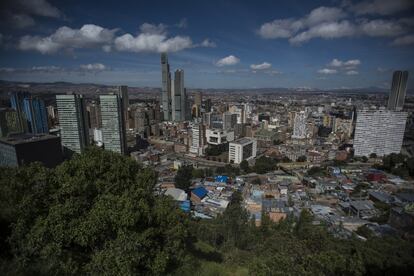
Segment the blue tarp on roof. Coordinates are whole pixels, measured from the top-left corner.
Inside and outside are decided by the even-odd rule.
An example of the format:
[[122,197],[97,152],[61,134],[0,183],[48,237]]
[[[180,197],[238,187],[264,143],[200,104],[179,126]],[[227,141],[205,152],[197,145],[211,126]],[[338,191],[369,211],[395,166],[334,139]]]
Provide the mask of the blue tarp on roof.
[[228,179],[228,176],[223,175],[219,175],[215,177],[215,181],[218,182],[227,183]]
[[187,213],[188,212],[190,212],[190,202],[189,200],[185,200],[185,201],[180,202],[180,209]]
[[208,191],[203,187],[199,187],[197,188],[193,190],[192,189],[192,193],[201,199],[205,197],[207,195]]

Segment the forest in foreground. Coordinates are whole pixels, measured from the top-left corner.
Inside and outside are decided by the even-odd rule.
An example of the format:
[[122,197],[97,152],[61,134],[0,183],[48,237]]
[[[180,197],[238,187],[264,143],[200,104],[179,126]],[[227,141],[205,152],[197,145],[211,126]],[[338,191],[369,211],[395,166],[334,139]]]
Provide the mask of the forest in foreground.
[[403,239],[370,237],[365,242],[355,238],[345,240],[334,238],[324,225],[312,225],[312,216],[304,210],[298,219],[289,218],[279,223],[273,223],[265,215],[261,227],[256,226],[242,206],[241,193],[235,193],[224,214],[212,220],[196,220],[181,211],[173,200],[164,196],[157,196],[154,190],[157,179],[156,172],[149,168],[142,168],[131,158],[91,147],[86,153],[76,156],[53,169],[46,168],[39,164],[18,168],[0,168],[0,275],[220,275],[409,275],[414,269],[414,243]]

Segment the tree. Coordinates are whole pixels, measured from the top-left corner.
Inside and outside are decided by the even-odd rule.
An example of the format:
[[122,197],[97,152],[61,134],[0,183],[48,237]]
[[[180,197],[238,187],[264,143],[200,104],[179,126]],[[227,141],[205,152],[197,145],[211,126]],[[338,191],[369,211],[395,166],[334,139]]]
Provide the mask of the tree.
[[261,181],[259,177],[258,177],[254,179],[253,179],[252,183],[258,185],[262,184],[261,183]]
[[362,156],[361,159],[362,162],[366,163],[368,160],[369,159],[365,156]]
[[303,155],[301,157],[300,155],[297,159],[297,162],[306,162],[307,161],[307,157]]
[[[150,169],[143,169],[132,159],[118,154],[93,148],[52,170],[46,169],[37,165],[17,169],[13,172],[14,180],[8,183],[8,189],[15,192],[24,187],[22,195],[14,195],[16,208],[12,211],[16,217],[12,226],[12,232],[9,238],[14,258],[12,262],[15,274],[38,274],[42,275],[59,274],[104,274],[108,275],[123,274],[167,274],[175,269],[185,255],[188,236],[186,217],[168,197],[154,196],[154,188],[156,181],[156,173]],[[21,183],[22,178],[29,181]]]
[[248,164],[247,160],[243,160],[240,164],[240,166],[239,164],[241,170],[246,173],[250,172],[249,171],[249,162]]
[[175,185],[176,187],[184,190],[188,190],[191,185],[191,183],[193,168],[191,165],[184,165],[179,168],[175,177]]
[[369,157],[372,158],[377,158],[377,154],[375,153],[371,153]]

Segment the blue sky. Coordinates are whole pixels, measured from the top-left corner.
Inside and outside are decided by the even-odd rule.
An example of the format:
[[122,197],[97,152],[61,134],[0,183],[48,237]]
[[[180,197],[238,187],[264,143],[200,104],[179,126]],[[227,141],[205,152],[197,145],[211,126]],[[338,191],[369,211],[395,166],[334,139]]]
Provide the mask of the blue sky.
[[[160,52],[168,51],[171,69],[184,68],[186,86],[193,88],[246,88],[279,87],[351,88],[375,86],[389,88],[392,70],[410,70],[412,80],[414,69],[414,1],[405,0],[323,1],[153,1],[98,1],[6,0],[2,2],[0,15],[3,19],[0,28],[0,79],[20,81],[65,81],[137,86],[160,87]],[[414,81],[409,80],[409,87],[413,88]]]

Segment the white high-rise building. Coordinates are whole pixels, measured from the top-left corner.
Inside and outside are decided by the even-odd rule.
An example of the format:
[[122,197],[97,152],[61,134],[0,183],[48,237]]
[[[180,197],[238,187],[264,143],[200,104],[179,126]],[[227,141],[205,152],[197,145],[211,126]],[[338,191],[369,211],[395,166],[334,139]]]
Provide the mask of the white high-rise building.
[[254,139],[245,137],[229,143],[229,162],[232,162],[236,164],[240,164],[243,160],[249,160],[255,158],[257,153],[257,141]]
[[102,121],[102,139],[104,144],[104,148],[107,150],[113,151],[118,153],[125,154],[127,150],[125,127],[123,113],[123,105],[121,97],[118,95],[101,95],[100,98],[101,115]]
[[195,123],[192,127],[192,144],[190,148],[190,153],[197,154],[195,155],[202,156],[204,153],[204,130],[203,125],[199,123]]
[[394,153],[399,153],[401,149],[403,140],[407,116],[407,112],[402,112],[387,110],[362,110],[357,113],[357,120],[355,129],[354,146],[354,152],[355,156],[368,156],[372,153],[382,156]]
[[73,95],[56,95],[56,100],[58,112],[62,146],[63,146],[65,154],[70,154],[74,152],[78,153],[82,153],[89,144],[89,137],[88,124],[85,105],[82,96],[82,95],[71,94]]
[[305,111],[300,111],[295,114],[292,139],[293,138],[298,139],[302,139],[306,138],[307,128],[306,130],[307,120],[307,115]]

